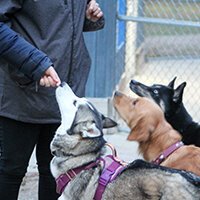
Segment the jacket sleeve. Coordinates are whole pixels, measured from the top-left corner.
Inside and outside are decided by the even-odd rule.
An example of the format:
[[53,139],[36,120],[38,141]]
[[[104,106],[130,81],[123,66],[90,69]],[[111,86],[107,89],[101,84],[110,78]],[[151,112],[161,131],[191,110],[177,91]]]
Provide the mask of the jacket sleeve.
[[89,20],[86,18],[85,19],[83,30],[85,32],[92,31],[96,31],[104,28],[105,20],[103,16],[102,18],[100,18],[97,22],[93,22]]
[[9,63],[16,67],[22,72],[34,80],[39,80],[41,76],[42,76],[46,69],[52,65],[52,63],[48,57],[42,52],[40,51],[25,40],[16,33],[5,24],[1,22],[0,23],[0,57],[1,57]]
[[44,73],[46,69],[52,65],[54,65],[53,64],[46,54],[36,48],[24,39],[17,33],[4,23],[9,21],[9,16],[21,8],[20,4],[20,0],[19,1],[13,0],[0,0],[0,58],[4,59],[7,62],[15,67],[26,75],[34,80],[39,80]]

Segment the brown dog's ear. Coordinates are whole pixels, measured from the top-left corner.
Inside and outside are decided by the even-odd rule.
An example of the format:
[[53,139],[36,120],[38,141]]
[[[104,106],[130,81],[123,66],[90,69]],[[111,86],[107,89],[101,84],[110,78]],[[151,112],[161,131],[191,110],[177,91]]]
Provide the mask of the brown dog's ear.
[[148,123],[144,121],[146,120],[140,119],[137,123],[137,124],[131,131],[127,138],[130,141],[144,142],[148,141],[151,134],[154,131],[155,127],[151,124],[153,123]]

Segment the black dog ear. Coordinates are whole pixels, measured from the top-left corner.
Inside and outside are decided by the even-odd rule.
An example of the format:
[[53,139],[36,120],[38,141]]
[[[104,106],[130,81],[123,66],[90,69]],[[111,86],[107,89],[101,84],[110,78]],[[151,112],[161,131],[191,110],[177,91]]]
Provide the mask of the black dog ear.
[[108,117],[105,117],[103,114],[102,116],[102,124],[103,128],[111,128],[117,126],[117,123],[113,120]]
[[173,100],[173,102],[177,103],[181,103],[182,102],[183,92],[186,85],[186,82],[184,82],[178,86],[174,91]]
[[174,84],[177,77],[173,77],[175,78],[171,81],[170,82],[168,85],[168,87],[172,88],[173,90],[174,88]]

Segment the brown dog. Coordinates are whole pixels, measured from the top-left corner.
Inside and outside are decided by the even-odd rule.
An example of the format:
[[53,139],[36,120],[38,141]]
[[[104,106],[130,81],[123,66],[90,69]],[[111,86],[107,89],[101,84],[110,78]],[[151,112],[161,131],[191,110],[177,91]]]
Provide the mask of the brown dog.
[[[181,135],[177,131],[173,129],[171,125],[165,120],[164,115],[160,107],[155,103],[153,101],[146,98],[145,97],[133,98],[119,92],[115,92],[113,99],[114,106],[117,111],[127,124],[131,130],[127,140],[137,141],[139,144],[139,151],[147,161],[153,161],[161,155],[162,159],[162,153],[167,149],[177,142],[181,141]],[[176,149],[168,156],[162,160],[161,165],[173,168],[186,170],[194,173],[200,176],[200,148],[196,147],[192,145],[183,145]]]

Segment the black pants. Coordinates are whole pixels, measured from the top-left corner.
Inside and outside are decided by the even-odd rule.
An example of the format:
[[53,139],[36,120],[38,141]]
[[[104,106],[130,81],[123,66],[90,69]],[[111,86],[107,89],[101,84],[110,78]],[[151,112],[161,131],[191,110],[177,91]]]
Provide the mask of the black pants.
[[57,200],[58,196],[56,193],[55,181],[51,174],[50,169],[50,162],[52,158],[50,151],[50,143],[52,139],[59,124],[33,124],[20,122],[6,118],[0,116],[0,200],[17,200],[20,185],[24,176],[27,170],[28,164],[34,148],[36,144],[36,156],[39,174],[39,192],[38,196],[39,200]]

